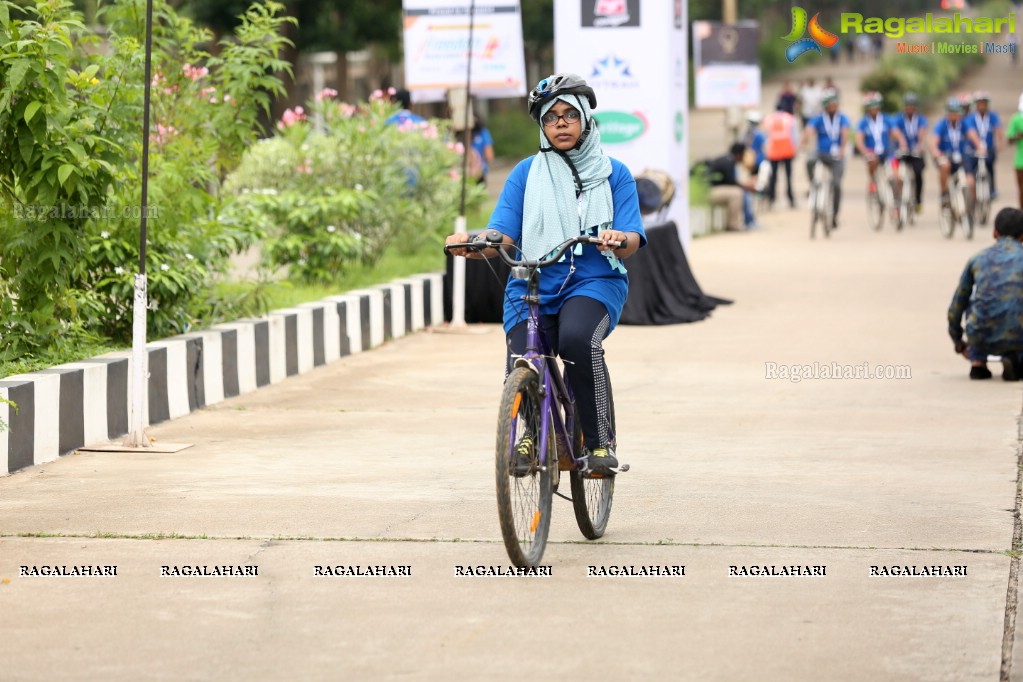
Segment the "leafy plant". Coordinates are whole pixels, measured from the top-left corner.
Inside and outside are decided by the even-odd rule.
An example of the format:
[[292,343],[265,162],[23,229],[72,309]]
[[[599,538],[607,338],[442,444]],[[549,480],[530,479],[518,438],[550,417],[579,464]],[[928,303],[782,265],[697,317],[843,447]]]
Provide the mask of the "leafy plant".
[[[0,361],[31,355],[58,344],[103,337],[129,338],[133,276],[138,261],[141,202],[144,0],[125,0],[104,6],[99,12],[107,27],[105,43],[86,30],[67,0],[36,0],[26,8],[0,0],[0,209],[0,249],[5,271],[0,273]],[[291,70],[278,54],[289,43],[280,33],[292,19],[281,16],[283,5],[271,1],[254,3],[241,16],[234,34],[220,41],[216,56],[203,49],[214,41],[210,32],[177,15],[165,0],[154,2],[152,102],[147,257],[152,314],[148,316],[150,334],[160,336],[187,330],[208,310],[210,282],[226,269],[227,258],[260,237],[258,227],[232,221],[220,183],[258,135],[257,117],[284,88],[277,74]]]
[[0,323],[0,355],[24,352],[40,345],[49,345],[80,330],[77,312],[83,300],[75,285],[85,273],[86,225],[93,211],[102,206],[116,170],[117,159],[125,151],[104,131],[110,115],[111,88],[98,81],[99,63],[75,70],[72,37],[84,28],[65,0],[38,1],[26,7],[0,0],[0,203],[5,210],[0,222],[0,257],[9,276],[0,283],[0,297],[14,299]]
[[[252,146],[225,185],[239,200],[231,209],[237,221],[261,226],[268,233],[263,245],[263,256],[269,268],[287,267],[291,275],[305,282],[338,283],[346,269],[357,263],[373,264],[390,244],[412,253],[425,243],[441,241],[441,235],[450,230],[458,209],[460,186],[458,174],[460,155],[440,122],[388,124],[397,107],[386,102],[380,93],[358,106],[336,101],[332,90],[321,93],[308,107],[320,126],[313,125],[304,107],[286,111],[278,126],[278,136]],[[474,185],[467,196],[470,207],[481,202],[484,192]]]
[[[9,406],[17,415],[18,407],[16,403],[5,398],[0,395],[0,402]],[[7,430],[8,426],[4,420],[0,418],[0,432]]]

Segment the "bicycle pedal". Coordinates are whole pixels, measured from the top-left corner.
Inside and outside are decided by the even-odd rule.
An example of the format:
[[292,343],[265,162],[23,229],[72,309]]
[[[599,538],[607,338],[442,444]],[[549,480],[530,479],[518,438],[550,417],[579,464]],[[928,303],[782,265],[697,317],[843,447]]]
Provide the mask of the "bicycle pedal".
[[630,470],[630,466],[627,464],[623,464],[616,468],[609,468],[596,472],[590,469],[585,469],[580,472],[583,478],[599,479],[608,478],[612,478],[618,474],[626,472]]

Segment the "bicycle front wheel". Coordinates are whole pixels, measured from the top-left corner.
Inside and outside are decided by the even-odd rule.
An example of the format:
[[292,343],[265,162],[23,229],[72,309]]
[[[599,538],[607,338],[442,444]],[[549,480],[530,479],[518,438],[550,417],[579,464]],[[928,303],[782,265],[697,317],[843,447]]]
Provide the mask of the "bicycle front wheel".
[[513,564],[521,567],[536,566],[542,558],[550,526],[553,490],[552,481],[552,467],[558,467],[553,445],[554,433],[549,434],[546,462],[542,464],[539,451],[542,421],[544,417],[538,377],[535,371],[525,367],[515,367],[505,382],[498,419],[496,459],[496,478],[498,517],[506,550]]
[[879,194],[880,189],[873,192],[868,192],[867,198],[868,210],[868,214],[871,226],[875,231],[879,231],[882,227],[883,223],[885,208],[883,203]]
[[969,240],[973,238],[974,226],[972,208],[969,203],[969,198],[967,194],[967,187],[962,183],[957,190],[957,212],[959,219],[960,227],[966,239]]
[[[606,530],[612,506],[615,476],[593,477],[583,476],[578,470],[571,470],[570,480],[573,506],[578,526],[584,537],[591,540],[600,538]],[[609,416],[610,425],[609,434],[611,439],[610,448],[616,449],[614,404],[609,382],[608,388]],[[577,455],[583,451],[583,436],[580,421],[577,417],[574,421],[574,448]]]
[[950,239],[953,237],[955,227],[955,223],[952,206],[943,204],[940,209],[939,216],[939,227],[943,236]]
[[989,216],[991,199],[990,198],[990,189],[989,178],[986,174],[978,174],[976,181],[976,195],[975,218],[974,222],[982,226],[987,223]]

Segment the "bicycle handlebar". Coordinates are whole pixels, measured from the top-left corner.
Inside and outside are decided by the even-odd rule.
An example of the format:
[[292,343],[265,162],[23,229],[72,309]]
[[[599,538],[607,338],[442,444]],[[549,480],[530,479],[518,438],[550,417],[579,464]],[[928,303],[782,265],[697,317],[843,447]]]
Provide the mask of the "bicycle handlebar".
[[[510,256],[504,247],[503,235],[499,231],[492,229],[486,232],[485,236],[477,236],[468,242],[458,244],[444,245],[445,253],[449,253],[454,249],[463,249],[478,252],[488,248],[496,249],[501,259],[511,267],[522,267],[542,269],[558,262],[571,247],[577,244],[602,244],[603,240],[585,235],[579,235],[566,240],[555,249],[550,256],[535,260],[525,259],[515,259]],[[610,242],[614,249],[625,248],[628,241],[626,237],[624,240]]]

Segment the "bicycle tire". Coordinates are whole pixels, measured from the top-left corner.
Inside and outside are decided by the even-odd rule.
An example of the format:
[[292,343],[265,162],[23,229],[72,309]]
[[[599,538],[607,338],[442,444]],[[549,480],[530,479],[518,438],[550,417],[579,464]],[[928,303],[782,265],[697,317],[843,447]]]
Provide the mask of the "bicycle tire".
[[950,239],[953,237],[955,226],[954,217],[951,206],[942,205],[939,214],[939,226],[941,233],[945,238]]
[[896,231],[902,231],[906,218],[904,205],[902,198],[901,185],[900,192],[896,193],[895,189],[898,181],[893,175],[887,180],[888,188],[886,191],[891,202],[889,207],[891,211],[892,219]]
[[908,184],[912,181],[908,178],[904,178],[903,183],[903,209],[905,213],[903,224],[913,226],[916,221],[916,206],[914,198],[914,189]]
[[988,220],[990,211],[990,181],[986,171],[983,175],[978,174],[976,181],[975,223],[982,226],[986,224]]
[[539,444],[543,405],[539,389],[539,378],[534,370],[524,367],[515,367],[505,381],[498,418],[497,441],[495,459],[498,516],[505,548],[512,563],[521,567],[536,566],[544,554],[550,526],[553,492],[551,467],[557,467],[553,432],[549,436],[546,467],[540,467],[539,458],[534,448],[533,463],[527,476],[515,476],[512,470],[513,448],[527,435],[533,436],[533,443]]
[[[584,537],[591,540],[599,539],[606,530],[612,507],[615,479],[615,475],[598,478],[584,477],[578,470],[571,470],[570,477],[572,500],[577,524]],[[611,447],[616,448],[614,403],[609,380],[608,392]],[[574,421],[573,444],[577,458],[583,447],[583,436],[580,421],[577,417]]]
[[868,192],[867,198],[868,210],[868,216],[871,226],[874,231],[880,231],[883,226],[885,209],[879,194],[880,188],[872,193]]
[[974,231],[973,215],[968,198],[966,185],[961,183],[957,189],[958,197],[961,210],[958,210],[959,216],[959,225],[967,240],[972,240]]

